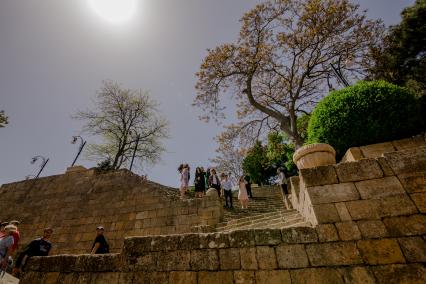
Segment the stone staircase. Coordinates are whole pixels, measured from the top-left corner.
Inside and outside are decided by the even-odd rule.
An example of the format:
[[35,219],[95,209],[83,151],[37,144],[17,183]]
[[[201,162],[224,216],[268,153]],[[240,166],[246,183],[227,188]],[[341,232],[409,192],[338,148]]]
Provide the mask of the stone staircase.
[[237,191],[234,195],[233,202],[234,209],[224,209],[224,221],[216,225],[216,231],[221,232],[227,232],[237,230],[249,229],[282,228],[301,226],[310,226],[296,210],[287,210],[284,205],[280,188],[275,186],[270,186],[264,187],[253,188],[253,199],[250,199],[248,209],[242,210],[237,197]]

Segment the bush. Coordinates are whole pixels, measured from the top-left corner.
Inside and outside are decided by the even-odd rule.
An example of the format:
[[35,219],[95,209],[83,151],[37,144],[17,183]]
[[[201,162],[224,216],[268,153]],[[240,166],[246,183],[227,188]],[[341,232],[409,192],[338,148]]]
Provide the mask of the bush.
[[328,143],[336,149],[338,160],[342,157],[347,149],[351,147],[378,143],[408,137],[416,134],[423,130],[423,122],[421,116],[420,106],[414,95],[403,88],[383,81],[374,81],[370,82],[361,82],[341,90],[332,92],[319,103],[311,115],[308,128],[308,143]]

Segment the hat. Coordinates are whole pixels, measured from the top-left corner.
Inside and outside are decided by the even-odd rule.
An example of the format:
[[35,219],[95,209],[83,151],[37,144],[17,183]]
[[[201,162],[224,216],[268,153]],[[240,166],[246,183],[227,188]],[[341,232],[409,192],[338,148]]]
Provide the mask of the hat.
[[20,223],[20,222],[16,220],[13,220],[8,223],[10,224],[14,224],[19,225]]
[[5,228],[6,231],[17,231],[17,227],[13,225],[7,225]]
[[104,230],[104,227],[103,226],[99,226],[95,229],[98,230]]
[[6,226],[10,223],[8,222],[2,222],[1,224],[0,222],[0,226]]

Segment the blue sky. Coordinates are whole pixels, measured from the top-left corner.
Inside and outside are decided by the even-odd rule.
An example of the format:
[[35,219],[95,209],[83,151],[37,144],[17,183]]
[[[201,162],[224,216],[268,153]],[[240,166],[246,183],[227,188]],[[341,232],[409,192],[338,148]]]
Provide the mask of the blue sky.
[[[21,180],[27,175],[37,173],[37,167],[29,163],[32,156],[41,155],[51,158],[43,175],[61,174],[70,165],[77,151],[76,145],[70,145],[71,136],[80,133],[81,123],[70,118],[75,111],[91,106],[91,100],[104,79],[110,79],[118,82],[129,88],[148,90],[155,99],[160,102],[162,112],[171,123],[171,138],[165,142],[167,150],[161,163],[146,170],[150,179],[166,185],[178,186],[178,178],[176,170],[179,163],[186,162],[194,168],[199,165],[207,168],[209,158],[213,158],[216,145],[213,138],[222,130],[219,126],[198,121],[199,111],[191,106],[195,93],[195,75],[208,47],[212,48],[220,44],[233,41],[237,38],[240,26],[239,20],[242,15],[260,1],[250,0],[139,0],[133,18],[124,24],[112,24],[95,14],[86,0],[61,1],[55,0],[28,0],[22,1],[0,0],[0,110],[4,109],[9,117],[10,123],[6,128],[0,129],[0,184]],[[357,0],[362,9],[367,9],[370,18],[382,18],[387,26],[400,22],[400,13],[404,7],[413,4],[415,0]],[[80,159],[78,163],[88,167],[95,166],[93,162]],[[95,140],[91,137],[86,137],[90,142]]]

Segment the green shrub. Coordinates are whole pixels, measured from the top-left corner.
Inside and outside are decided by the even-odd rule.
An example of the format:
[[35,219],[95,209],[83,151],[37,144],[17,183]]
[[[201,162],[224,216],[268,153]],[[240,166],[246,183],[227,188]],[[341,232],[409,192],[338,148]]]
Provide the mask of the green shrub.
[[420,106],[414,95],[403,88],[383,81],[374,81],[370,82],[361,82],[341,90],[332,92],[317,105],[310,118],[308,129],[308,143],[328,143],[335,148],[339,159],[343,156],[347,149],[351,147],[378,143],[408,137],[419,133],[423,128],[423,122],[421,116]]

